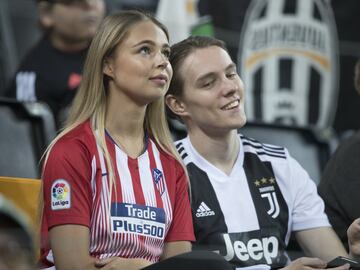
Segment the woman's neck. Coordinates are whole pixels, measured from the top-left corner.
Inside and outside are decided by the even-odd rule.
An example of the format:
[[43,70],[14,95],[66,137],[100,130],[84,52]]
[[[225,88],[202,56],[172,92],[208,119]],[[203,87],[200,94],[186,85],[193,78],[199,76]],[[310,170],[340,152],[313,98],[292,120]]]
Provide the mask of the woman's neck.
[[238,156],[240,145],[236,130],[233,130],[218,136],[211,136],[199,130],[197,132],[193,132],[189,129],[189,134],[190,140],[193,146],[201,156],[205,158],[209,162],[229,176]]
[[117,145],[128,155],[133,158],[137,157],[143,153],[145,146],[144,135],[145,137],[144,124],[145,114],[146,110],[146,106],[142,107],[135,106],[134,104],[119,101],[115,98],[110,97],[108,103],[106,114],[106,118],[105,127],[108,132]]

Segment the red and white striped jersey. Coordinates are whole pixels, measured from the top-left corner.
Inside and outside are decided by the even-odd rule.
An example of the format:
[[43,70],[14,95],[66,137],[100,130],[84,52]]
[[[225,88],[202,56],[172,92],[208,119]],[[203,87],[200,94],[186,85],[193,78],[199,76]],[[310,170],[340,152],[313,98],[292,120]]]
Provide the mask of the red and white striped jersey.
[[75,224],[87,226],[90,230],[90,240],[89,255],[99,258],[104,258],[117,256],[127,258],[143,258],[153,262],[158,261],[163,249],[164,242],[179,241],[193,241],[194,237],[190,206],[188,197],[186,176],[182,167],[178,161],[160,149],[151,139],[147,139],[147,147],[143,154],[135,159],[128,157],[114,142],[108,134],[106,140],[114,168],[116,184],[112,189],[111,200],[108,173],[104,157],[97,144],[89,122],[85,122],[60,139],[54,146],[50,153],[43,175],[44,191],[44,212],[42,226],[42,262],[49,266],[53,266],[53,258],[48,238],[48,230],[55,226],[66,224]]

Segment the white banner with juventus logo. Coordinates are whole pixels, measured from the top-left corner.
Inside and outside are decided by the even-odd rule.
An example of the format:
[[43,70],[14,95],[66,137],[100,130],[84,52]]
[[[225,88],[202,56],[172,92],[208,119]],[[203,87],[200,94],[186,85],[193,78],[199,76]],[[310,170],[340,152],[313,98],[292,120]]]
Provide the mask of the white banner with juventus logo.
[[338,71],[337,36],[333,14],[329,2],[324,0],[252,0],[245,19],[240,41],[238,62],[241,76],[244,81],[246,89],[246,111],[249,120],[261,120],[265,122],[283,123],[301,126],[308,126],[327,127],[332,125],[336,109],[338,93]]

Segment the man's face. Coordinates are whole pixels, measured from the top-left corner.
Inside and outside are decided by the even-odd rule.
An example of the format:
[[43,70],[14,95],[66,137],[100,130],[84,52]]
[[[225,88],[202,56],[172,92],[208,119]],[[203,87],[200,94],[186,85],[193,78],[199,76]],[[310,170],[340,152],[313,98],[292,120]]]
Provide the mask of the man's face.
[[51,30],[51,34],[57,38],[69,43],[87,41],[91,40],[95,33],[105,14],[105,5],[104,0],[56,0],[47,14],[47,25]]
[[244,111],[244,85],[237,73],[235,65],[226,51],[219,47],[215,46],[196,50],[186,58],[180,70],[184,83],[184,87],[183,94],[181,98],[185,110],[183,118],[190,129],[200,129],[203,131],[217,134],[230,131],[242,127],[245,123],[246,119]]

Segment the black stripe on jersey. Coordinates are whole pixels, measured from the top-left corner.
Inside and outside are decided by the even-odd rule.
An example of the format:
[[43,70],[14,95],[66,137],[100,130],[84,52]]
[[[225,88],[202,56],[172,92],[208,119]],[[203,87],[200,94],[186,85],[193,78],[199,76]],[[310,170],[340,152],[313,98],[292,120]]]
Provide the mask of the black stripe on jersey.
[[185,149],[182,142],[180,142],[174,146],[176,147],[176,148],[179,154],[183,160],[189,155],[185,152]]
[[241,136],[242,142],[244,146],[248,146],[254,149],[258,155],[265,155],[279,158],[286,159],[285,149],[283,147],[275,146],[270,145],[261,143],[257,140],[248,138],[242,135]]
[[283,147],[282,150],[276,149],[278,150],[270,149],[263,144],[256,145],[251,143],[244,140],[243,145],[245,145],[252,146],[253,148],[266,151],[270,153],[277,154],[284,156],[285,156],[285,153]]
[[256,151],[257,155],[262,156],[267,156],[279,158],[286,159],[286,157],[284,156],[277,155],[264,152]]
[[[279,235],[278,257],[274,259],[271,267],[274,268],[283,267],[287,261],[285,254],[286,244],[285,242],[288,229],[289,213],[289,209],[280,189],[277,183],[271,162],[267,161],[261,161],[255,153],[247,152],[249,153],[245,153],[243,166],[247,179],[249,187],[255,207],[258,219],[260,230],[271,228],[271,230],[274,230],[274,235]],[[266,188],[272,188],[267,190]]]
[[182,146],[178,149],[177,150],[179,154],[183,154],[181,153],[186,149]]
[[[209,245],[208,241],[211,235],[216,234],[223,233],[227,233],[228,231],[227,225],[214,189],[206,172],[197,167],[194,163],[191,162],[186,166],[188,170],[192,193],[191,194],[191,203],[194,226],[194,229],[196,237],[196,245]],[[202,203],[205,203],[213,213],[212,215],[202,216],[196,216],[197,210]]]
[[183,145],[183,144],[184,143],[180,142],[175,145],[176,149],[180,149],[178,148]]
[[255,144],[263,146],[265,148],[273,150],[279,150],[284,153],[285,153],[284,151],[284,147],[272,145],[264,143],[262,143],[255,139],[243,136],[244,135],[240,135],[241,139],[245,140],[249,142],[249,144],[253,145],[255,148],[255,145],[253,144],[251,144],[251,142],[255,143]]

